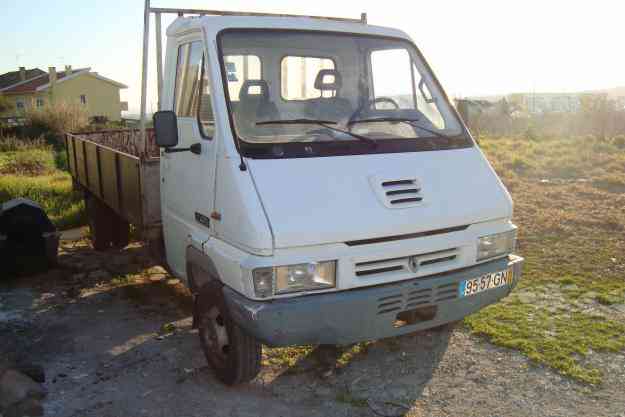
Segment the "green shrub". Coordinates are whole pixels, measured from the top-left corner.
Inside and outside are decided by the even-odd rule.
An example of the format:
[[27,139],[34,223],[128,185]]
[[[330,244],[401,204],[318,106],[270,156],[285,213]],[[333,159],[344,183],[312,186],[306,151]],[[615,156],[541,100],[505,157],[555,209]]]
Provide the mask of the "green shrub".
[[80,106],[66,103],[59,103],[45,108],[28,111],[25,115],[26,120],[25,124],[25,128],[27,136],[35,137],[43,135],[48,141],[52,142],[57,146],[61,146],[64,132],[76,132],[84,129],[90,124],[86,110]]
[[38,149],[21,150],[16,152],[7,153],[3,158],[3,162],[0,168],[0,173],[5,174],[15,174],[27,176],[45,175],[53,171],[55,167],[54,154],[50,149],[42,148]]
[[30,199],[40,204],[53,223],[61,230],[86,224],[86,217],[81,192],[73,191],[71,177],[68,173],[57,172],[53,174],[33,177],[14,175],[0,175],[0,203],[11,199],[20,197]]

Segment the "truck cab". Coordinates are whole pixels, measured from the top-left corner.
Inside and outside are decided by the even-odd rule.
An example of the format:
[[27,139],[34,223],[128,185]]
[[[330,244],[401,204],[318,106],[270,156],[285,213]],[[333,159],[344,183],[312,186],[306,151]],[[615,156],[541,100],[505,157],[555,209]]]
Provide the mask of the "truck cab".
[[178,17],[168,29],[159,111],[153,116],[157,143],[161,147],[160,166],[161,215],[167,265],[188,285],[195,297],[195,320],[206,356],[222,381],[230,385],[254,378],[260,367],[260,345],[344,344],[405,334],[456,321],[506,296],[520,279],[523,259],[514,254],[516,235],[510,195],[478,147],[415,43],[403,31],[355,22],[305,17],[259,16]]

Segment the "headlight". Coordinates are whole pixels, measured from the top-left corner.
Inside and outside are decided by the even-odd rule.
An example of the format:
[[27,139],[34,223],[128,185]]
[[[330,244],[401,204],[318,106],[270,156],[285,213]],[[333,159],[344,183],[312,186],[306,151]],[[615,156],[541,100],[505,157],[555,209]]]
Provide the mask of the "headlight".
[[253,270],[253,277],[254,289],[257,297],[265,298],[275,294],[284,294],[305,291],[326,289],[335,287],[336,283],[336,261],[329,261],[325,262],[318,262],[298,264],[285,266],[257,268]]
[[481,261],[483,260],[497,257],[511,253],[515,250],[516,236],[516,228],[507,232],[501,233],[480,237],[478,240],[477,257],[477,261]]

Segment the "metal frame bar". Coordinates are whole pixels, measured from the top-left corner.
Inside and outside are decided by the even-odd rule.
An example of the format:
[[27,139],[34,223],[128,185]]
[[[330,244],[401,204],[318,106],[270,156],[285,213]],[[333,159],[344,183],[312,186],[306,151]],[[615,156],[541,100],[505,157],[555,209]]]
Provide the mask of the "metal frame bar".
[[145,153],[147,154],[148,143],[146,135],[146,121],[145,121],[147,101],[148,50],[149,48],[149,36],[150,14],[155,13],[155,24],[157,72],[158,111],[161,107],[161,102],[163,82],[163,67],[161,26],[161,14],[176,14],[181,17],[187,14],[193,15],[238,16],[271,17],[304,17],[318,19],[367,24],[367,13],[361,13],[360,19],[333,17],[286,14],[251,12],[195,9],[161,8],[154,8],[150,6],[150,0],[145,0],[144,11],[144,26],[142,60],[141,96],[140,113],[140,138],[142,142],[139,147],[144,149]]

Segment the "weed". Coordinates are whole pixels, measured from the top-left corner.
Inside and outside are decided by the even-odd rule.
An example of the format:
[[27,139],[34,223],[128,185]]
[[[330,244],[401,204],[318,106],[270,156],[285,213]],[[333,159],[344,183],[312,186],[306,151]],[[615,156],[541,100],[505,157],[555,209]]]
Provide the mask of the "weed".
[[53,223],[61,230],[86,224],[86,217],[81,193],[73,190],[70,174],[58,172],[52,174],[32,177],[15,175],[0,175],[0,203],[18,197],[30,199],[40,204]]
[[[521,351],[534,361],[549,366],[574,379],[592,384],[601,383],[602,375],[590,359],[593,351],[620,351],[625,349],[625,324],[611,314],[593,315],[578,305],[603,306],[625,301],[625,283],[622,278],[624,269],[625,231],[625,196],[619,187],[625,185],[625,153],[613,141],[601,141],[593,137],[578,138],[543,138],[530,141],[510,138],[482,138],[483,148],[491,163],[509,187],[515,202],[515,222],[519,227],[520,252],[526,259],[522,280],[511,296],[465,319],[471,331],[484,336],[496,344]],[[532,169],[518,170],[510,169],[515,160],[525,161]],[[534,295],[520,297],[520,293]]]

